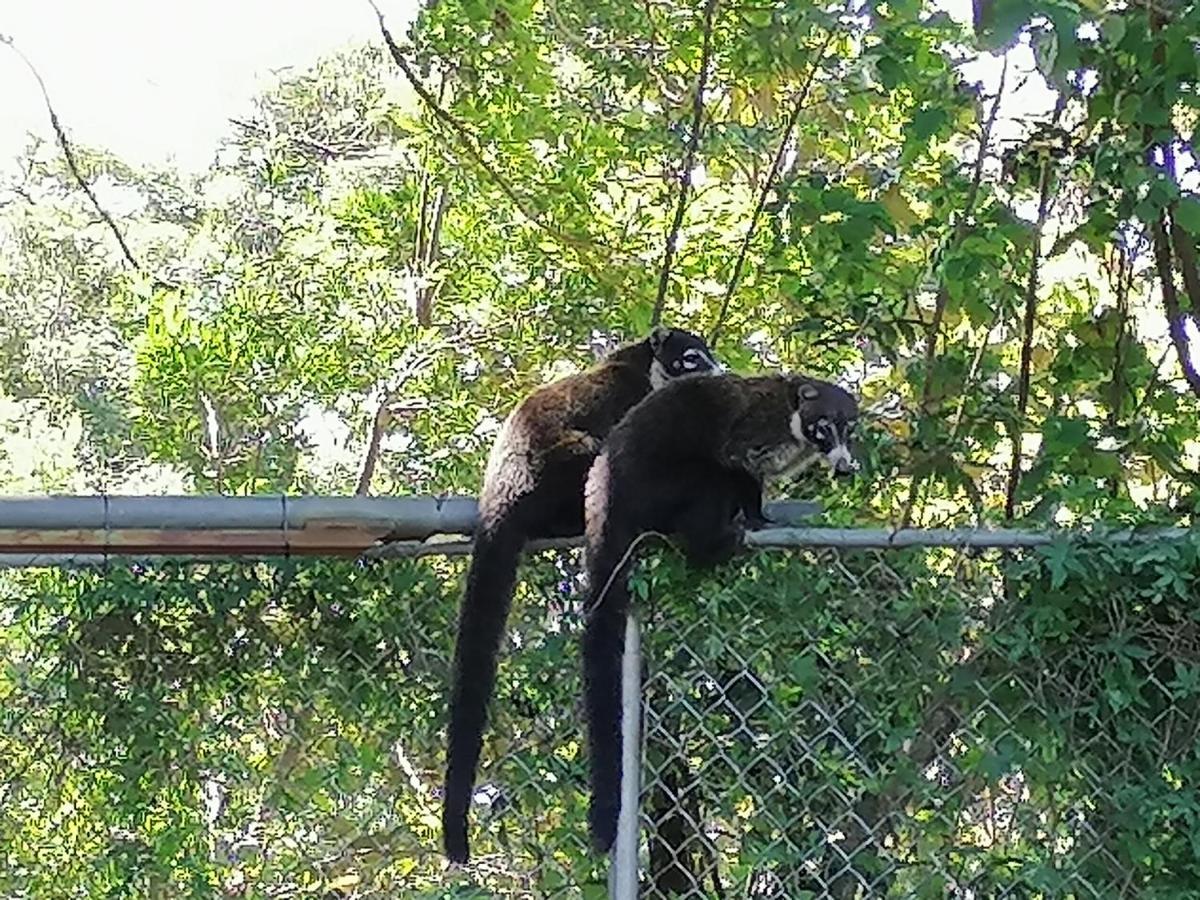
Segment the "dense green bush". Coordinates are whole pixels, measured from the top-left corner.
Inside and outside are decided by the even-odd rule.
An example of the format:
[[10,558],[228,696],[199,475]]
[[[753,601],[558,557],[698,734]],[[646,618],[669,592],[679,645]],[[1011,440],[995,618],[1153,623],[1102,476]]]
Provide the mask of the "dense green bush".
[[[706,579],[686,574],[672,551],[650,556],[635,573],[645,638],[647,717],[644,878],[661,895],[692,885],[708,896],[874,896],[1185,897],[1200,883],[1196,783],[1200,768],[1200,539],[1179,542],[1061,547],[1013,555],[951,551],[758,553]],[[225,890],[243,896],[604,896],[604,863],[587,849],[577,650],[579,615],[571,561],[547,555],[528,566],[506,652],[475,813],[475,857],[469,874],[443,872],[438,825],[444,694],[460,570],[458,563],[192,563],[8,575],[0,605],[0,893],[7,897],[208,897]]]

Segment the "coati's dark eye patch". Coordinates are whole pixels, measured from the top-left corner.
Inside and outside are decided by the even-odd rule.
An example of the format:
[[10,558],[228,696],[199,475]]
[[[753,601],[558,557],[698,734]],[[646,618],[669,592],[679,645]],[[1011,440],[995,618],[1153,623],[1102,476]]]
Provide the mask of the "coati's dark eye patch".
[[672,376],[677,376],[720,368],[702,348],[693,346],[670,353],[665,352],[660,348],[656,355],[659,362]]

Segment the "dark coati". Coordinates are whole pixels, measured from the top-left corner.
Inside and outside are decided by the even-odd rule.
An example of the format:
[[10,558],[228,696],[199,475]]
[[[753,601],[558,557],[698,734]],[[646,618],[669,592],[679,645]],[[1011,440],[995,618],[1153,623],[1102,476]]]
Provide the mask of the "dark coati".
[[469,855],[467,819],[496,672],[498,651],[509,612],[520,552],[528,539],[576,536],[584,532],[583,490],[587,472],[609,431],[628,410],[652,391],[680,377],[720,370],[703,339],[684,330],[656,327],[646,339],[617,349],[593,368],[546,385],[530,394],[509,414],[492,448],[479,501],[479,515],[464,599],[460,609],[450,699],[447,760],[443,802],[443,845],[449,860],[466,863]]
[[838,475],[855,470],[849,439],[859,411],[852,395],[833,384],[797,375],[746,376],[722,375],[675,383],[648,397],[613,429],[589,474],[585,491],[588,586],[587,619],[583,650],[591,792],[589,823],[594,846],[606,853],[614,841],[618,818],[621,770],[620,670],[629,597],[626,576],[635,543],[644,533],[655,532],[677,538],[690,566],[709,567],[728,560],[741,545],[744,526],[764,524],[762,488],[764,478],[773,478],[823,457]]

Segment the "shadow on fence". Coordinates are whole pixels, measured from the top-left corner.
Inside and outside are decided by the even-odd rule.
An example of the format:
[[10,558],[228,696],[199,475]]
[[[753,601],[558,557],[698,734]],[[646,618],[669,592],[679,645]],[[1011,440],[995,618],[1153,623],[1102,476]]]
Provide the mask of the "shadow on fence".
[[[1195,539],[1166,544],[980,552],[933,549],[758,552],[706,579],[687,574],[670,552],[646,560],[637,572],[646,663],[642,870],[644,897],[1183,897],[1200,885],[1200,567]],[[578,665],[578,574],[572,554],[543,554],[526,565],[503,664],[474,815],[474,859],[468,872],[445,872],[438,849],[444,698],[462,561],[325,562],[112,564],[104,571],[24,570],[0,578],[0,897],[604,897],[606,864],[587,848]]]

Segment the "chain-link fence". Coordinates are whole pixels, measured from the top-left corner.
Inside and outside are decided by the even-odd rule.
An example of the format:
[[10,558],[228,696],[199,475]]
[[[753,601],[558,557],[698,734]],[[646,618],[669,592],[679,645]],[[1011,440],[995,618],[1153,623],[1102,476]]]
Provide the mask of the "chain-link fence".
[[[643,897],[1184,897],[1200,895],[1200,566],[1195,539],[1166,543],[974,553],[945,549],[757,552],[707,577],[688,573],[670,551],[648,557],[635,573],[646,667],[641,869]],[[473,816],[473,861],[466,871],[446,871],[440,855],[440,799],[445,694],[463,561],[121,564],[89,571],[20,570],[0,578],[0,898],[116,897],[604,897],[607,864],[588,848],[578,650],[580,595],[574,554],[543,554],[527,563],[511,623]]]

